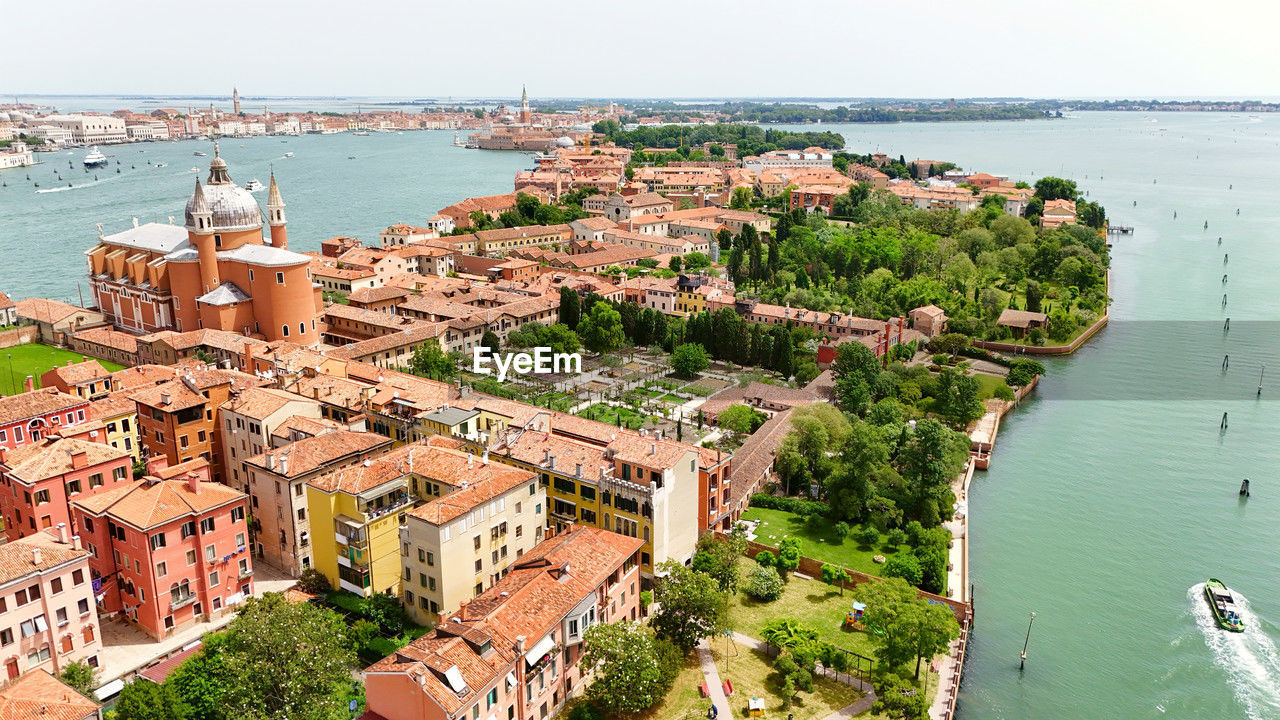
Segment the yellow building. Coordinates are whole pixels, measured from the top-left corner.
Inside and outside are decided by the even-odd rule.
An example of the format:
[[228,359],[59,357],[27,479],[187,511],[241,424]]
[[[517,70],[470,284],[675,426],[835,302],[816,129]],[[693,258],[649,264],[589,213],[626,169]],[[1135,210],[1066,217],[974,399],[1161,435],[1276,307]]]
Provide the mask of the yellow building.
[[677,291],[674,309],[679,313],[692,315],[703,312],[706,308],[705,295],[700,291],[705,279],[697,275],[680,275],[677,280],[676,287]]
[[138,422],[135,402],[122,391],[90,402],[90,414],[93,419],[102,422],[106,433],[106,442],[113,447],[127,451],[135,461],[140,459],[140,444],[138,434]]
[[309,482],[306,489],[312,540],[314,565],[334,586],[364,596],[380,593],[400,595],[401,559],[399,534],[408,512],[430,496],[431,486],[420,473],[416,473],[414,450],[422,447],[422,443],[413,443],[356,465],[335,470]]

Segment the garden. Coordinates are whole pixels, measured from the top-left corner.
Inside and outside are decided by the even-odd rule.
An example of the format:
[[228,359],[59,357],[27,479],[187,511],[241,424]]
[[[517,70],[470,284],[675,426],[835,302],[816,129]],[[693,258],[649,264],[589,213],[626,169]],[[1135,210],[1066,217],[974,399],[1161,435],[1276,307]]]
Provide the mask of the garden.
[[[75,363],[93,359],[81,354],[53,346],[32,343],[6,348],[0,351],[0,394],[8,395],[22,393],[27,375],[33,377],[35,384],[39,388],[41,375],[52,368],[66,365],[69,361]],[[96,360],[110,373],[124,368],[119,364],[103,360]]]

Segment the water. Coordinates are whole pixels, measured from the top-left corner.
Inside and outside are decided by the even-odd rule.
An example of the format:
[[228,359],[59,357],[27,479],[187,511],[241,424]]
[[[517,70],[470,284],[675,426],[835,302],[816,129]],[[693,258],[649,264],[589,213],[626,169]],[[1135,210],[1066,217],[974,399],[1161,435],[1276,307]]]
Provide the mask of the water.
[[[380,231],[397,222],[422,223],[440,209],[465,197],[510,192],[515,172],[533,164],[528,154],[468,150],[452,146],[452,131],[413,131],[400,133],[313,135],[224,140],[219,144],[234,181],[242,186],[254,177],[266,184],[273,166],[286,204],[290,247],[300,251],[316,250],[322,240],[338,235],[350,235],[376,245]],[[86,267],[82,252],[93,246],[99,222],[107,234],[129,228],[135,216],[141,222],[168,222],[170,215],[179,225],[196,177],[206,178],[213,145],[205,140],[103,146],[111,165],[85,173],[80,163],[86,149],[39,154],[40,166],[0,171],[0,179],[9,185],[0,189],[0,245],[8,262],[0,262],[0,290],[15,298],[38,296],[77,302]],[[205,158],[192,155],[196,149],[209,153]],[[266,191],[254,194],[265,205]],[[29,172],[38,189],[24,179]]]
[[[1071,359],[1049,360],[1049,374],[1032,400],[1006,418],[989,472],[979,475],[971,491],[971,568],[976,590],[976,627],[960,703],[962,720],[1114,718],[1280,718],[1275,643],[1280,634],[1280,555],[1280,480],[1275,474],[1280,380],[1280,295],[1280,253],[1275,252],[1275,228],[1280,227],[1280,115],[1090,113],[1060,121],[811,127],[844,133],[853,149],[953,161],[969,168],[1029,179],[1052,173],[1073,178],[1135,235],[1115,238],[1112,325]],[[388,223],[424,218],[463,196],[508,191],[514,171],[530,163],[526,156],[452,149],[450,132],[231,141],[223,145],[234,180],[263,179],[274,162],[288,208],[292,246],[309,250],[326,237],[348,233],[371,241]],[[18,297],[37,294],[73,297],[98,221],[110,231],[127,227],[133,214],[144,220],[180,216],[193,181],[188,168],[208,163],[190,152],[208,145],[191,142],[114,147],[109,151],[139,161],[139,170],[85,189],[39,195],[21,184],[22,170],[0,172],[0,246],[10,251],[0,269],[0,288]],[[1248,599],[1250,631],[1241,638],[1224,637],[1202,623],[1202,603],[1187,590],[1215,576]],[[1037,613],[1025,672],[1018,673],[1018,659],[1031,610]],[[1271,367],[1261,401],[1253,395],[1262,362]],[[1235,492],[1244,476],[1253,478],[1253,498],[1241,502]],[[162,159],[168,168],[143,170],[141,158]],[[1220,306],[1223,273],[1229,273],[1227,309]],[[1218,431],[1223,411],[1229,412],[1229,430]],[[1230,352],[1231,370],[1221,372],[1222,355]],[[1233,329],[1223,334],[1222,319],[1229,313]]]

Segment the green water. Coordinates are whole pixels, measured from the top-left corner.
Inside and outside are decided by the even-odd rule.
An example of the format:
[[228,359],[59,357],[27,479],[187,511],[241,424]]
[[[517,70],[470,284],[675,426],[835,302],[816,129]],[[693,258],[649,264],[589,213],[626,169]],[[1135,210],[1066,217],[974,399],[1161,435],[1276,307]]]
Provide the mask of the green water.
[[[823,126],[844,133],[853,149],[953,161],[966,167],[1026,179],[1054,173],[1076,178],[1116,221],[1138,231],[1115,240],[1112,325],[1072,359],[1048,361],[1050,373],[1033,399],[1006,419],[989,473],[979,474],[971,492],[972,566],[977,618],[959,709],[963,720],[1103,718],[1280,718],[1280,590],[1280,477],[1276,437],[1280,391],[1280,254],[1275,251],[1280,215],[1280,116],[1097,113],[1054,122]],[[508,191],[514,171],[531,163],[526,156],[454,149],[450,132],[231,141],[222,146],[235,180],[265,179],[273,162],[288,206],[291,246],[310,250],[329,235],[353,234],[370,242],[390,222],[421,220],[459,197]],[[0,172],[9,187],[0,189],[0,289],[12,294],[74,298],[97,221],[113,232],[131,222],[180,217],[193,180],[188,168],[208,163],[190,152],[208,145],[188,142],[112,147],[126,169],[87,188],[37,195],[18,170]],[[1209,628],[1203,604],[1189,591],[1212,574],[1248,598],[1251,632],[1232,637]],[[1024,673],[1017,666],[1030,611],[1038,612]],[[1271,366],[1261,401],[1253,397],[1261,363]],[[1241,503],[1235,491],[1243,477],[1253,478],[1253,498]],[[38,169],[33,178],[67,166],[61,154]],[[86,180],[79,169],[63,175],[77,185]],[[163,160],[168,168],[144,168],[145,159]],[[1230,429],[1218,431],[1223,411],[1230,412]],[[1223,354],[1230,353],[1230,371],[1220,371]]]

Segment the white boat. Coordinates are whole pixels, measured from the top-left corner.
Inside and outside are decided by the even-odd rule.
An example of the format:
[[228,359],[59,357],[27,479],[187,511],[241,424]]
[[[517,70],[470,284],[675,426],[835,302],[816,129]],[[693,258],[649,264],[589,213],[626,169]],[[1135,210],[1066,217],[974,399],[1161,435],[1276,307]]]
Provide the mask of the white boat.
[[196,150],[198,151],[194,151],[193,155],[196,156],[206,156],[206,153],[203,151]]
[[199,168],[195,167],[190,168],[190,172],[197,173],[201,172],[200,171]]
[[243,187],[250,192],[257,192],[266,189],[266,186],[261,183],[257,178],[253,178]]
[[285,158],[290,158],[294,157],[294,153],[292,152],[286,152],[284,155]]
[[362,130],[357,130],[352,132],[352,134],[358,136],[365,136],[369,135],[368,131]]
[[166,167],[166,163],[161,162],[157,162],[155,165],[156,168],[161,168]]
[[98,150],[97,146],[92,146],[90,152],[84,156],[83,161],[84,167],[103,167],[108,164],[108,160],[106,156]]

